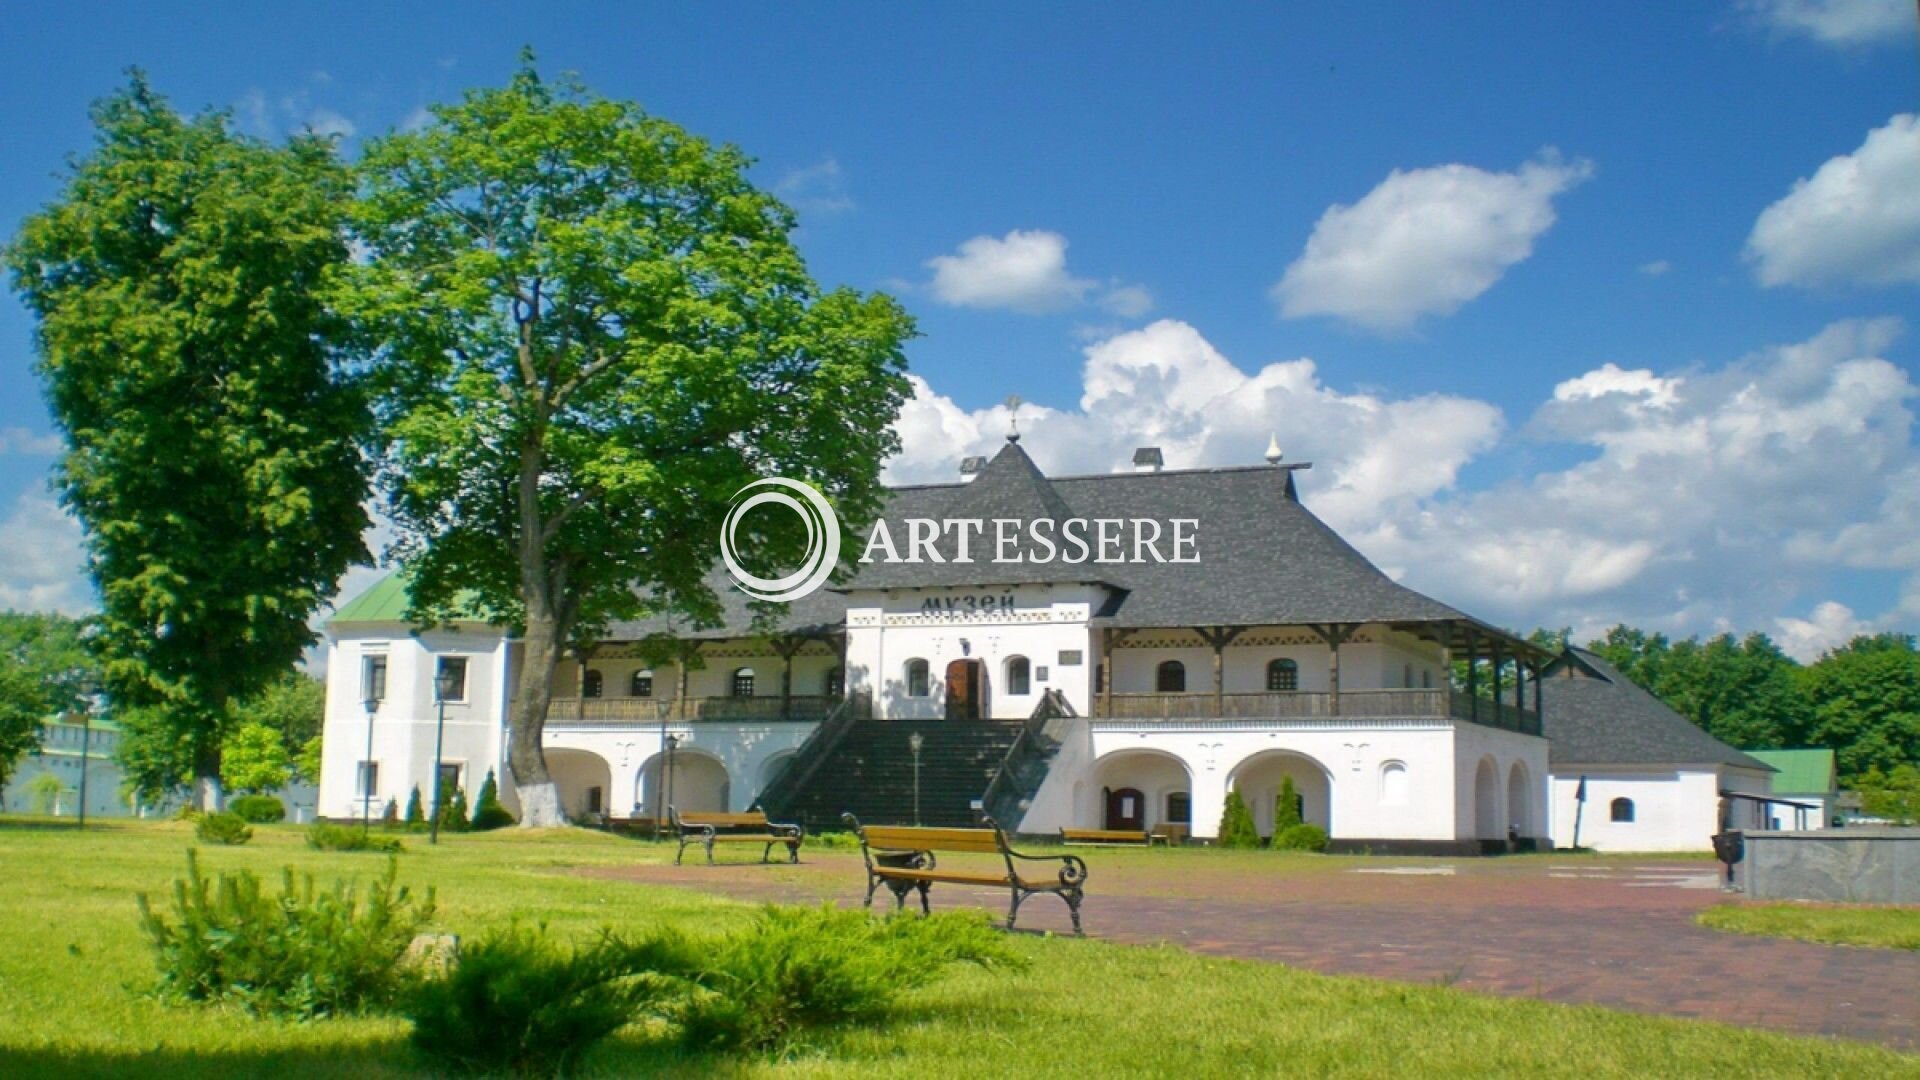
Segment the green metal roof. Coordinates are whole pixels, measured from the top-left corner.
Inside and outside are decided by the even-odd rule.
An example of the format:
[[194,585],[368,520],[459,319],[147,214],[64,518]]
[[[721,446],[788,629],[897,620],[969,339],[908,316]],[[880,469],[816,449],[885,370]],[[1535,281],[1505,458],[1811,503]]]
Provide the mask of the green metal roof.
[[1798,749],[1792,750],[1750,751],[1752,756],[1774,767],[1778,771],[1773,780],[1773,793],[1783,795],[1824,795],[1833,792],[1835,784],[1835,755],[1832,749]]
[[[388,575],[341,606],[327,621],[328,626],[376,623],[406,623],[408,603],[407,577],[403,570]],[[462,610],[461,615],[473,621],[486,621],[478,613],[477,595],[464,591],[456,599],[456,603]]]

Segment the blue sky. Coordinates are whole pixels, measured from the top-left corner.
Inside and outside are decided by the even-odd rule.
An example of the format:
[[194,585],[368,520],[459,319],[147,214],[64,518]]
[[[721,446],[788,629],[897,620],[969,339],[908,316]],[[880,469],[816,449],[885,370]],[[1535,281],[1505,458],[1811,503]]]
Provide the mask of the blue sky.
[[[1920,138],[1909,119],[1920,93],[1913,8],[1903,0],[1753,4],[1257,5],[577,5],[532,16],[524,5],[116,5],[15,10],[0,44],[0,228],[7,232],[56,193],[61,162],[89,142],[86,108],[138,63],[178,106],[231,108],[242,127],[273,136],[305,124],[342,133],[346,153],[466,88],[501,82],[529,42],[542,62],[757,157],[757,178],[800,208],[802,248],[822,281],[897,292],[921,321],[910,355],[923,395],[903,421],[902,479],[947,476],[958,454],[992,448],[1005,427],[993,404],[1020,394],[1043,466],[1078,471],[1115,467],[1133,444],[1164,443],[1173,465],[1253,463],[1271,434],[1320,466],[1305,481],[1306,500],[1380,563],[1427,591],[1513,625],[1638,622],[1684,633],[1765,629],[1809,652],[1857,628],[1919,628],[1920,463],[1909,432],[1920,259]],[[30,372],[30,321],[12,298],[0,300],[0,539],[16,565],[0,571],[0,605],[81,607],[71,528],[45,501],[48,421]]]

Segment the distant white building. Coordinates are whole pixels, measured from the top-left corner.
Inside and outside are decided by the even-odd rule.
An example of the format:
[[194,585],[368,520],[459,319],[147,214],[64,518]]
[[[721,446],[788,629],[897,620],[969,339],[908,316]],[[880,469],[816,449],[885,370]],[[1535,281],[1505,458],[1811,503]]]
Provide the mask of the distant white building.
[[[1460,853],[1546,843],[1548,748],[1540,733],[1538,674],[1553,654],[1389,579],[1299,502],[1292,465],[1165,471],[1149,447],[1131,472],[1048,479],[1013,440],[989,462],[969,458],[957,483],[895,488],[882,514],[894,537],[908,537],[916,520],[1086,521],[1097,554],[1140,554],[1140,521],[1192,523],[1163,529],[1156,558],[1042,559],[1030,535],[1014,542],[1021,561],[969,559],[943,531],[936,559],[860,565],[845,584],[796,600],[774,630],[756,630],[743,597],[718,575],[725,623],[698,630],[662,619],[616,626],[584,661],[561,664],[544,747],[567,811],[582,818],[652,818],[664,807],[743,810],[763,798],[820,826],[851,810],[866,820],[908,820],[915,776],[926,823],[966,822],[982,811],[1027,834],[1064,827],[1187,828],[1197,837],[1215,836],[1229,789],[1243,793],[1262,832],[1271,831],[1277,792],[1292,777],[1306,821],[1325,827],[1340,848]],[[437,672],[447,672],[443,776],[471,792],[492,769],[512,807],[504,731],[521,661],[518,643],[479,621],[416,632],[407,624],[404,580],[394,575],[342,608],[326,626],[329,680],[321,813],[346,819],[432,789]],[[1179,528],[1188,529],[1191,559],[1165,558]],[[1451,664],[1469,660],[1471,690],[1450,687]],[[910,735],[922,736],[919,768],[909,752]],[[1117,522],[1110,546],[1099,522]]]
[[1588,650],[1570,648],[1546,669],[1541,684],[1551,766],[1551,838],[1555,847],[1577,846],[1600,851],[1707,851],[1722,828],[1751,829],[1767,827],[1773,767],[1712,737]]
[[1751,756],[1775,769],[1772,781],[1772,794],[1781,801],[1768,808],[1773,828],[1791,830],[1816,830],[1832,827],[1835,818],[1840,815],[1835,752],[1830,749],[1809,748],[1752,752]]

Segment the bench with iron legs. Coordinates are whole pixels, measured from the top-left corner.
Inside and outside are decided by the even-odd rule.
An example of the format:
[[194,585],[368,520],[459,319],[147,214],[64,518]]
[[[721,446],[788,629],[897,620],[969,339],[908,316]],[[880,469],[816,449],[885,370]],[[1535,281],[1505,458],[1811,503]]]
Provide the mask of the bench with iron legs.
[[783,845],[787,848],[790,863],[798,863],[798,854],[804,835],[804,828],[797,824],[771,823],[763,811],[736,813],[708,812],[681,812],[669,805],[669,820],[680,841],[674,864],[679,865],[688,845],[699,844],[704,848],[708,864],[714,864],[714,845],[725,843],[759,843],[764,845],[762,863],[768,862],[774,845]]
[[[1067,904],[1075,934],[1083,936],[1080,907],[1088,874],[1085,862],[1075,855],[1031,855],[1012,850],[1005,833],[988,817],[985,828],[937,828],[890,826],[864,826],[850,813],[842,818],[859,837],[868,876],[866,906],[871,907],[875,892],[884,885],[896,896],[896,910],[904,910],[907,894],[918,891],[924,914],[930,913],[929,891],[934,883],[970,884],[1009,889],[1010,901],[1006,927],[1013,930],[1022,903],[1033,894],[1048,893],[1059,896]],[[937,863],[937,853],[998,855],[998,866],[974,870],[942,869]]]
[[1145,830],[1099,829],[1079,829],[1062,827],[1060,831],[1062,845],[1072,846],[1130,846],[1141,847],[1148,846],[1153,837]]

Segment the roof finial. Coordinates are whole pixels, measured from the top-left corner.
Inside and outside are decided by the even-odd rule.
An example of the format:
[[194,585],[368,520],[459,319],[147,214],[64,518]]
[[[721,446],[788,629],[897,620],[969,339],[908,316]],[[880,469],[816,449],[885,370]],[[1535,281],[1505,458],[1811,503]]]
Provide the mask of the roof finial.
[[1269,465],[1278,465],[1283,459],[1282,451],[1277,439],[1277,432],[1270,435],[1269,445],[1265,453],[1265,459]]
[[1007,438],[1010,443],[1018,443],[1021,437],[1017,427],[1018,410],[1022,403],[1021,398],[1016,394],[1007,396],[1005,404],[1009,412],[1009,421],[1010,429]]

